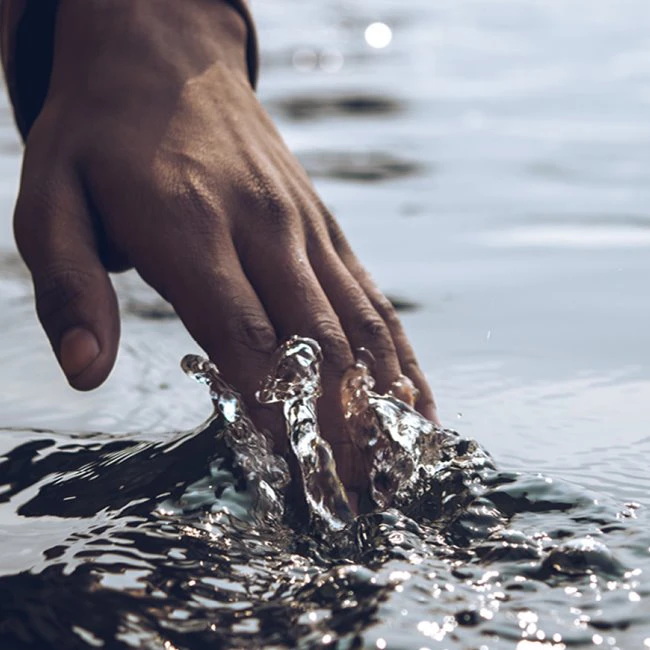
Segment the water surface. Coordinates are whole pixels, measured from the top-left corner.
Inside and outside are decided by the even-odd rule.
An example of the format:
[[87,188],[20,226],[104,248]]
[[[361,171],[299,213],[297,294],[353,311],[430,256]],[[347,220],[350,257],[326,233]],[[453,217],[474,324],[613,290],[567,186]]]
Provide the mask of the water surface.
[[[17,188],[20,152],[5,101],[0,118],[0,312],[1,452],[15,471],[28,477],[0,511],[3,594],[42,595],[48,606],[37,619],[72,629],[57,613],[77,610],[80,619],[111,611],[130,593],[133,631],[170,619],[169,647],[198,647],[215,639],[192,636],[194,617],[229,630],[224,643],[316,646],[330,633],[373,647],[438,647],[440,634],[449,647],[542,647],[546,643],[638,648],[650,634],[646,619],[649,568],[647,530],[650,393],[648,346],[650,315],[644,289],[650,268],[650,164],[650,8],[644,0],[506,0],[490,3],[466,1],[343,2],[255,2],[266,63],[259,92],[291,146],[311,172],[321,193],[383,289],[404,306],[403,319],[436,394],[443,422],[480,441],[503,471],[522,472],[513,484],[545,505],[518,502],[507,527],[523,533],[523,545],[548,538],[541,556],[562,540],[598,536],[623,566],[642,574],[612,578],[603,568],[574,580],[539,578],[531,592],[513,590],[520,569],[512,549],[505,558],[477,555],[456,572],[425,530],[414,533],[426,562],[415,570],[405,554],[387,561],[380,532],[370,556],[356,555],[353,563],[368,572],[345,589],[363,591],[363,616],[352,607],[357,627],[346,631],[339,577],[329,602],[311,577],[340,569],[340,563],[286,538],[253,542],[248,528],[238,537],[227,523],[222,542],[193,536],[196,520],[161,523],[138,511],[130,538],[127,514],[111,520],[108,490],[89,499],[87,485],[68,495],[95,508],[78,514],[69,504],[19,514],[41,487],[78,471],[83,449],[94,462],[132,440],[162,442],[175,432],[196,427],[211,411],[204,394],[177,371],[179,358],[196,347],[159,302],[131,276],[118,279],[126,327],[117,369],[105,387],[87,396],[67,389],[34,318],[29,285],[10,238],[10,215]],[[231,568],[199,594],[186,587],[201,561]],[[375,20],[387,23],[394,33],[390,47],[374,51],[364,40],[364,29]],[[103,589],[85,587],[79,571],[98,562],[116,567]],[[256,592],[256,623],[225,612],[249,596],[248,586]],[[481,608],[496,608],[474,626],[458,625],[457,613]],[[154,575],[162,580],[160,603],[143,605],[143,590],[154,590]],[[291,572],[307,577],[305,595],[294,596]],[[391,572],[410,572],[403,585],[397,591]],[[189,618],[173,609],[189,600],[194,608]],[[288,622],[274,638],[259,631],[278,624]],[[80,648],[94,645],[82,632],[75,635]],[[484,574],[486,595],[483,604],[477,588]],[[128,546],[134,547],[131,559],[119,569]],[[297,619],[287,615],[297,597]],[[363,586],[378,580],[378,592]]]

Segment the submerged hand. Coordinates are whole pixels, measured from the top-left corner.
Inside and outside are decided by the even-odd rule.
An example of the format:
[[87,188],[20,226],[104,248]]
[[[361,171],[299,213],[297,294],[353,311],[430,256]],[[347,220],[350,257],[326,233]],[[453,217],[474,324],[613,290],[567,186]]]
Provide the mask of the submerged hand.
[[378,389],[385,390],[402,372],[412,378],[422,393],[417,407],[428,417],[434,417],[433,399],[392,306],[370,279],[250,88],[244,58],[245,25],[237,12],[216,0],[192,0],[184,3],[82,0],[61,0],[48,99],[28,136],[20,194],[15,215],[15,239],[33,275],[38,315],[71,385],[84,391],[102,384],[114,364],[119,338],[118,304],[108,273],[132,267],[173,306],[191,334],[250,403],[279,341],[294,334],[316,338],[324,351],[323,384],[323,430],[329,437],[348,485],[354,483],[349,439],[341,434],[340,379],[353,360],[353,349],[366,346],[376,356]]

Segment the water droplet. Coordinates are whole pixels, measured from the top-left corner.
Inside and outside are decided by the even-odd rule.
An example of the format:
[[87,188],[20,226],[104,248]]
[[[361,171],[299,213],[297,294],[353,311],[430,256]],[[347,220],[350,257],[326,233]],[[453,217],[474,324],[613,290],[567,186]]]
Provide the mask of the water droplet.
[[218,403],[222,413],[227,422],[234,423],[238,418],[238,401],[237,396],[233,393],[226,393],[219,396]]
[[299,465],[307,502],[314,520],[332,530],[341,530],[352,517],[352,512],[344,489],[338,476],[331,446],[320,434],[317,416],[317,401],[321,394],[320,367],[322,356],[320,347],[316,341],[306,338],[292,337],[281,346],[275,354],[272,371],[266,378],[256,398],[263,404],[282,403],[283,411],[291,446]]

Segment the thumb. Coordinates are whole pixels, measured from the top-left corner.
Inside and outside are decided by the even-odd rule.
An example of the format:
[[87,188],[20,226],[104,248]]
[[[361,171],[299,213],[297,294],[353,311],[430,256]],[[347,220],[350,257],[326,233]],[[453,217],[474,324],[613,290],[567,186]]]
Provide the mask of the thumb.
[[79,390],[91,390],[100,385],[108,376],[114,364],[119,340],[119,317],[117,299],[111,281],[98,255],[96,237],[83,192],[77,181],[47,182],[46,189],[32,187],[28,173],[24,172],[14,217],[14,231],[19,251],[30,269],[33,279],[37,313],[61,367],[71,386]]

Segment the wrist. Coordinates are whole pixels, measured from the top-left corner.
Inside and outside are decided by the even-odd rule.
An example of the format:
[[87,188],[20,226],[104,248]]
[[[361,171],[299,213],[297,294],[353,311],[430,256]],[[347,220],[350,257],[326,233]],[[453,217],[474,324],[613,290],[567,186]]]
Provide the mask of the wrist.
[[246,80],[249,76],[246,55],[248,27],[241,14],[224,0],[186,0],[179,2],[163,0],[60,0],[54,47],[52,87],[67,87],[74,80],[88,90],[97,89],[107,81],[113,80],[119,85],[123,79],[126,83],[140,72],[145,73],[140,81],[146,84],[163,82],[175,86],[188,80],[215,65],[225,68],[234,76]]

